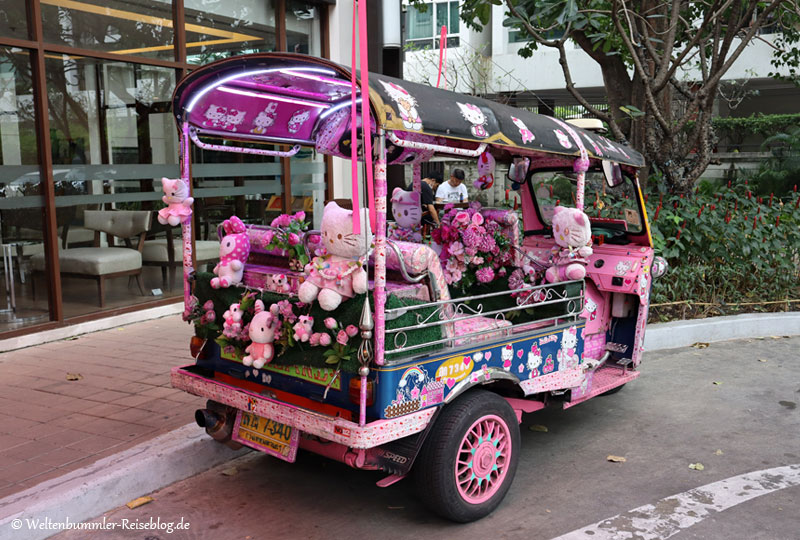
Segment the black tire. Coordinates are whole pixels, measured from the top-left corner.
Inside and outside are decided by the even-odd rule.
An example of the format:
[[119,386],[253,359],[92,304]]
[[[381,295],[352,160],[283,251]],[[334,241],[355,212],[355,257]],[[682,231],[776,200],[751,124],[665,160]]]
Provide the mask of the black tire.
[[618,386],[599,395],[602,396],[609,396],[617,393],[623,389],[627,383]]
[[[414,474],[418,496],[433,511],[443,517],[456,522],[466,523],[482,518],[491,513],[502,501],[513,481],[519,459],[520,445],[520,432],[516,414],[506,400],[500,396],[486,390],[475,389],[458,398],[442,410],[415,463]],[[488,428],[489,437],[471,451],[475,458],[471,458],[465,449],[483,428]],[[489,442],[500,448],[493,458]],[[456,471],[457,462],[462,464],[464,472],[459,476]],[[487,473],[482,481],[474,472]],[[470,497],[470,489],[476,490],[478,494]],[[465,466],[463,459],[470,459],[469,464]],[[497,442],[491,440],[498,433]]]

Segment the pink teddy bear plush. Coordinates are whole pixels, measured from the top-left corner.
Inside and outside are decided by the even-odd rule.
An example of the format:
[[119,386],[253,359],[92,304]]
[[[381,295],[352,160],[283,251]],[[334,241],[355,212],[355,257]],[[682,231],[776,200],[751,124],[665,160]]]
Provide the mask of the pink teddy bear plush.
[[557,206],[554,211],[552,220],[553,234],[556,244],[552,249],[554,265],[548,268],[545,275],[548,282],[553,283],[561,281],[584,279],[586,272],[587,258],[593,253],[591,235],[591,228],[588,216],[580,210],[572,208]]
[[312,334],[313,317],[301,315],[298,319],[298,322],[294,324],[293,328],[295,341],[302,342],[308,342]]
[[183,219],[191,215],[192,211],[191,209],[194,199],[189,196],[189,186],[181,179],[174,179],[162,178],[162,189],[164,193],[162,200],[168,206],[159,210],[157,218],[160,224],[168,224],[174,227],[180,224]]
[[243,222],[237,216],[233,216],[228,220],[223,221],[222,227],[226,234],[220,243],[220,261],[215,267],[213,271],[218,277],[212,278],[210,283],[213,288],[225,288],[242,283],[244,264],[248,258],[250,247],[249,239]]
[[228,334],[237,335],[242,328],[241,322],[242,320],[242,313],[239,302],[229,305],[229,309],[224,312],[223,317],[224,320],[223,325],[223,334],[228,335]]
[[249,354],[242,359],[245,366],[252,366],[257,369],[261,368],[272,360],[274,356],[274,348],[273,343],[275,336],[275,331],[274,326],[275,320],[273,314],[269,311],[265,310],[264,303],[260,300],[255,300],[255,314],[249,325],[248,331],[251,343],[244,351]]

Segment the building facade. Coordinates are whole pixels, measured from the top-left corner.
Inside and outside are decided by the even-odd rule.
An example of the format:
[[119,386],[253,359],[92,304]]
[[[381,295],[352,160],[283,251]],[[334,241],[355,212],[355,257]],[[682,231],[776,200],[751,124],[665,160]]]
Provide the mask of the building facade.
[[[161,177],[178,177],[178,134],[171,111],[171,97],[177,80],[196,66],[245,52],[285,51],[331,57],[330,20],[342,17],[334,1],[253,0],[0,0],[0,243],[3,249],[5,307],[0,299],[0,338],[175,301],[180,292],[180,279],[170,287],[170,268],[179,268],[181,256],[169,253],[168,238],[180,238],[177,229],[159,225],[152,213],[162,207]],[[306,209],[312,217],[327,196],[324,180],[332,163],[308,149],[289,159],[269,159],[194,150],[193,184],[196,234],[215,258],[216,225],[234,212],[247,221],[262,223],[281,212]],[[98,219],[112,220],[123,210],[150,213],[141,251],[141,271],[122,272],[96,248],[138,249],[141,233],[134,224],[124,230],[132,237],[128,248],[121,236],[98,231]]]

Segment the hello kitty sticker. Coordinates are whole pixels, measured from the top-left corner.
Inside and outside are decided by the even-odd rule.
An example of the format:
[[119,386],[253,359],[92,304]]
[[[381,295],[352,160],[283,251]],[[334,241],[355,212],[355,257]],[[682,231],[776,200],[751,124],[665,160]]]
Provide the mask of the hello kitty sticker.
[[288,122],[287,127],[288,131],[293,134],[297,133],[310,117],[310,109],[304,109],[306,110],[301,109],[294,112]]
[[485,126],[487,122],[487,118],[481,109],[476,105],[468,103],[464,103],[456,102],[464,119],[471,124],[471,132],[473,136],[480,138],[484,138],[488,136]]
[[396,84],[379,80],[389,96],[393,100],[397,106],[400,117],[405,128],[411,130],[422,130],[422,121],[417,110],[417,100],[402,87]]
[[241,111],[234,108],[229,108],[212,104],[206,110],[204,114],[205,119],[202,123],[204,126],[224,129],[224,130],[236,132],[240,124],[242,124],[246,116],[246,111]]
[[554,132],[558,140],[562,147],[569,149],[573,146],[568,136],[560,129],[556,129]]
[[512,116],[511,119],[512,121],[519,130],[520,135],[522,139],[523,144],[526,144],[535,140],[535,135],[531,132],[523,121],[517,118]]
[[268,104],[264,110],[259,113],[253,122],[253,128],[249,132],[256,134],[264,134],[268,129],[274,125],[277,114],[278,103],[273,102]]

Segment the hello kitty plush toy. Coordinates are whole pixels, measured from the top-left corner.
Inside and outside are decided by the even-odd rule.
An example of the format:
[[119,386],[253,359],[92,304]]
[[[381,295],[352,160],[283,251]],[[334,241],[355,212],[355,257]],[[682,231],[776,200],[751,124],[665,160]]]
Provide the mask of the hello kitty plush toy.
[[545,276],[548,282],[553,283],[561,281],[584,279],[586,272],[587,259],[593,252],[591,246],[591,228],[588,216],[579,209],[556,206],[552,219],[553,236],[556,244],[552,249],[554,265],[547,269]]
[[275,322],[273,314],[265,309],[263,302],[260,299],[255,301],[255,314],[249,325],[249,336],[252,343],[244,350],[248,354],[242,359],[245,366],[252,366],[257,369],[261,368],[272,360],[274,355],[274,348],[273,344],[275,333],[273,326]]
[[243,222],[237,216],[233,216],[228,220],[223,221],[222,227],[226,234],[220,244],[220,261],[215,267],[213,271],[218,277],[212,278],[210,283],[213,288],[225,288],[241,283],[243,275],[244,264],[248,258],[250,247],[249,239]]
[[289,285],[287,276],[284,274],[274,274],[270,276],[269,289],[274,292],[285,294],[290,292],[291,288]]
[[353,211],[341,208],[332,200],[324,208],[321,226],[321,241],[326,253],[313,259],[305,268],[305,280],[298,290],[299,301],[308,304],[317,299],[322,310],[332,311],[340,305],[343,299],[367,292],[367,274],[365,268],[366,256],[372,241],[372,235],[369,227],[368,208],[359,209],[362,228],[360,236],[353,233]]
[[405,191],[399,188],[395,188],[392,193],[391,201],[392,205],[392,212],[395,222],[389,224],[388,229],[388,235],[390,239],[419,243],[422,242],[422,237],[420,224],[422,212],[419,193],[412,191]]
[[293,328],[294,332],[293,337],[297,342],[308,342],[312,333],[313,317],[302,315],[298,317],[298,322],[294,324]]
[[495,159],[489,151],[484,151],[479,157],[477,166],[479,177],[474,183],[474,185],[477,189],[484,190],[491,188],[494,182]]
[[162,189],[164,193],[162,200],[168,206],[159,210],[157,218],[159,223],[174,226],[179,225],[183,219],[191,215],[192,211],[191,206],[194,200],[189,194],[189,186],[181,179],[174,179],[162,178]]

